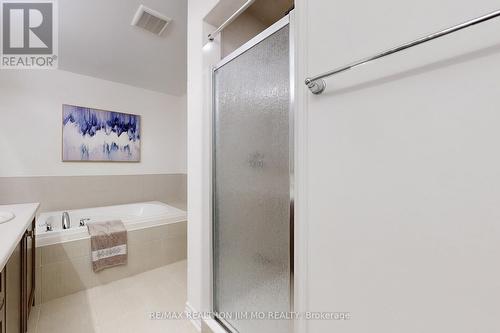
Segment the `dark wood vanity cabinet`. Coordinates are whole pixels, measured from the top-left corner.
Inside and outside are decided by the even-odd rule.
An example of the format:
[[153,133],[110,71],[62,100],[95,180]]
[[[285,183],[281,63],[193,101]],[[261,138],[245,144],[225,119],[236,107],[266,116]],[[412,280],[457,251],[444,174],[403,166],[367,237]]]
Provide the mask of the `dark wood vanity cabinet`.
[[6,280],[6,306],[5,304],[6,318],[5,323],[6,329],[6,333],[14,333],[21,332],[21,287],[22,283],[21,278],[21,244],[18,244],[7,263],[5,270]]
[[5,289],[4,293],[6,297],[4,324],[4,331],[0,331],[2,333],[23,333],[27,332],[29,315],[34,304],[35,286],[35,231],[35,224],[34,220],[24,234],[20,242],[11,256],[2,275],[5,275]]
[[35,304],[35,269],[36,265],[35,229],[35,221],[33,221],[26,231],[21,242],[22,249],[23,271],[22,276],[24,280],[22,284],[23,289],[22,296],[22,312],[21,310],[23,326],[22,327],[22,332],[26,332],[27,330],[28,319]]
[[5,290],[6,286],[6,281],[5,270],[1,272],[0,273],[0,333],[6,333],[6,313],[5,309],[6,301],[5,295],[6,296]]

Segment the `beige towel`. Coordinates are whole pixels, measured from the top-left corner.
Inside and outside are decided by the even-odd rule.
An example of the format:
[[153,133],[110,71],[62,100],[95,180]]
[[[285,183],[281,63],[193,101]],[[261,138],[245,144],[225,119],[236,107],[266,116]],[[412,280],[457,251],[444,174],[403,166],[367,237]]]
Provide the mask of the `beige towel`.
[[119,220],[113,221],[91,223],[87,224],[88,230],[91,237],[91,259],[94,272],[98,272],[106,268],[107,268],[119,265],[125,265],[127,262],[127,232],[123,223]]

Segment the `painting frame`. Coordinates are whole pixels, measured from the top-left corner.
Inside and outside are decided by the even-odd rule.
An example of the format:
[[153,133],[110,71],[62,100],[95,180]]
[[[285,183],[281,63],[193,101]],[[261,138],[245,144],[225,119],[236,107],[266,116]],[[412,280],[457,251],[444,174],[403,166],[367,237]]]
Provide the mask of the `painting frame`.
[[[61,162],[64,163],[133,163],[141,163],[142,159],[142,138],[143,134],[142,127],[142,116],[138,114],[129,113],[110,110],[86,106],[76,105],[78,104],[63,103],[61,107]],[[90,109],[97,112],[115,113],[127,116],[132,116],[138,119],[139,123],[139,137],[137,158],[133,160],[121,160],[99,159],[65,159],[64,152],[65,147],[64,140],[64,135],[65,107],[73,107],[77,108]]]

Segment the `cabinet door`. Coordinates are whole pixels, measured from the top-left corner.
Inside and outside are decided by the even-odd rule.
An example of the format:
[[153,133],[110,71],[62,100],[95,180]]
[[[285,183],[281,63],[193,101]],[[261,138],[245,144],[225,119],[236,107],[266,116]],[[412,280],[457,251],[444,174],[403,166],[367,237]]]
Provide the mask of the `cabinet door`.
[[4,271],[0,272],[0,333],[6,333],[5,320],[5,306],[6,302],[5,295],[6,297],[5,288],[6,288],[5,281],[5,277],[6,271],[4,268]]
[[6,305],[5,309],[6,313],[5,332],[12,333],[21,332],[22,314],[21,316],[22,292],[22,276],[21,272],[22,268],[22,258],[21,254],[22,242],[16,248],[8,261],[6,269]]
[[26,309],[26,321],[27,321],[32,308],[34,302],[35,290],[35,226],[35,220],[32,224],[27,230],[26,235],[26,252],[26,261],[25,259],[26,267],[25,271],[26,273],[26,291],[25,295],[26,299],[25,301]]

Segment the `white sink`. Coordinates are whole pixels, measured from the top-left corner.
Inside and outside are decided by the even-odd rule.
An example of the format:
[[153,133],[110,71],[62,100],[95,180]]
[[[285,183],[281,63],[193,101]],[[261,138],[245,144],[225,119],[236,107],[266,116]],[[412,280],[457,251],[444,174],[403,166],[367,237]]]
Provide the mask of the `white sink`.
[[15,218],[15,214],[14,214],[11,212],[0,211],[0,224],[7,222]]

